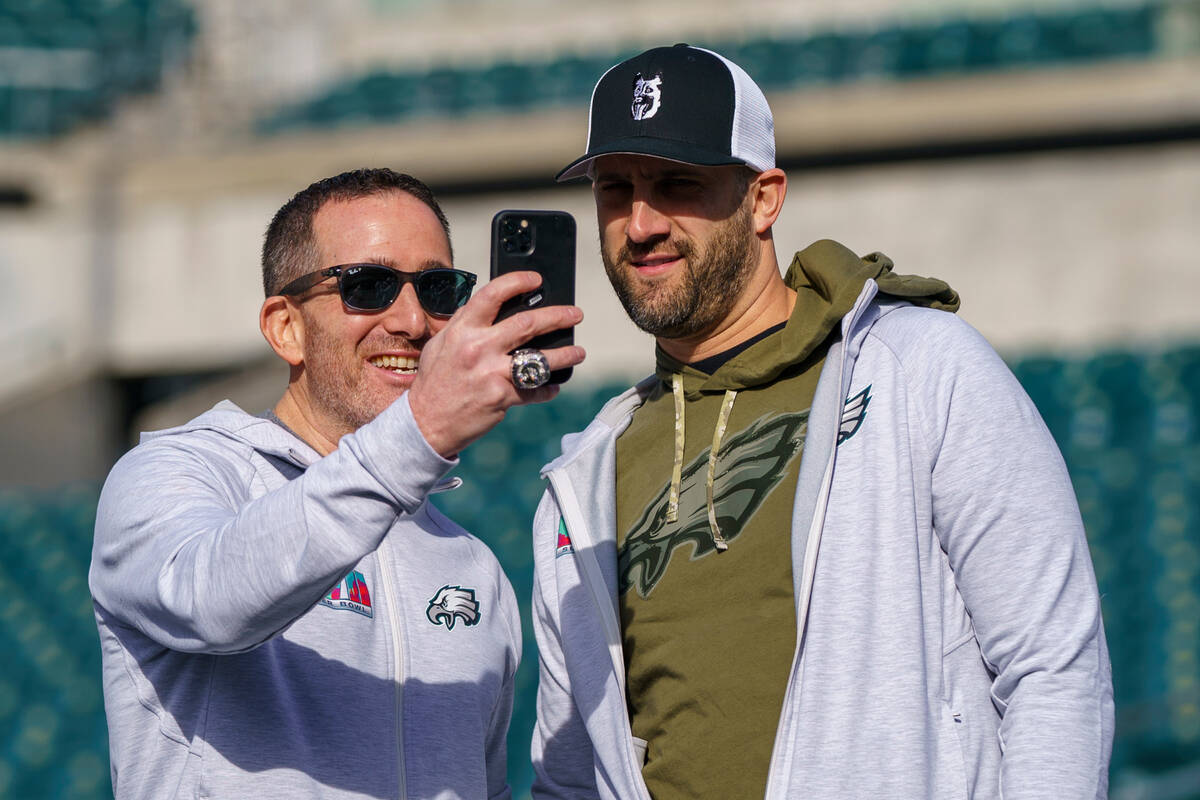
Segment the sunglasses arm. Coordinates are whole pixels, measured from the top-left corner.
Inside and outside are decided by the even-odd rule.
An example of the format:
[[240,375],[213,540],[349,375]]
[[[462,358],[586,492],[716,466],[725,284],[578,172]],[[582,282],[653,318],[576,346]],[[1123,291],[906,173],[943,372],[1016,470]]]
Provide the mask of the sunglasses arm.
[[286,296],[300,294],[324,280],[340,273],[340,267],[332,267],[304,275],[289,283],[279,290],[278,294]]

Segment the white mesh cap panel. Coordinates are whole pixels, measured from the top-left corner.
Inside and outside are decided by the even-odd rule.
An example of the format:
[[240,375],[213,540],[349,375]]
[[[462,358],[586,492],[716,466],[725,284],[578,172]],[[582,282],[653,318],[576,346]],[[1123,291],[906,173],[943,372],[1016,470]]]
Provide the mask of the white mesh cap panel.
[[741,67],[718,53],[702,48],[695,48],[710,53],[720,59],[729,69],[733,78],[735,95],[735,104],[731,148],[731,155],[744,161],[751,167],[760,172],[775,167],[775,146],[773,116],[765,97],[759,87]]

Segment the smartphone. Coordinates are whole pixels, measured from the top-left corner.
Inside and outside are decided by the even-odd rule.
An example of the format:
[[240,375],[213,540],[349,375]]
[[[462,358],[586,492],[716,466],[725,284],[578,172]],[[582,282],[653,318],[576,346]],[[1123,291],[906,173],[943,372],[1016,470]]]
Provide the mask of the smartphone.
[[[503,305],[497,317],[497,321],[524,310],[556,305],[573,305],[575,292],[576,222],[568,212],[545,210],[502,210],[493,217],[491,229],[491,279],[511,271],[532,270],[542,274],[542,284],[539,289],[517,296]],[[544,350],[573,344],[573,327],[541,334],[522,346]],[[572,368],[565,368],[551,372],[550,383],[563,383],[571,376]]]

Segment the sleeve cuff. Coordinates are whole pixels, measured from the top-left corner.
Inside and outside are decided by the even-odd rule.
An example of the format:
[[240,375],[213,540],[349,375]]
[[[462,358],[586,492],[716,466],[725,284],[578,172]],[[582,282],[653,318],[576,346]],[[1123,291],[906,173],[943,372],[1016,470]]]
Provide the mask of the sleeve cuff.
[[395,497],[404,510],[411,513],[419,507],[434,488],[459,462],[459,458],[446,459],[434,450],[424,437],[413,417],[406,392],[380,414],[376,419],[343,438],[339,446],[347,448],[355,454],[365,469],[386,489]]

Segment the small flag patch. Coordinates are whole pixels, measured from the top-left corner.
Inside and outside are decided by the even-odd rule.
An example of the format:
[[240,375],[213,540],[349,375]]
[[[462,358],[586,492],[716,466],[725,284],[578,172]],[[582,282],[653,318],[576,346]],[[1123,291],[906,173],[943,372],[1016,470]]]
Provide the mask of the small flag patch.
[[558,532],[556,550],[556,558],[563,555],[573,553],[573,546],[565,525],[565,521],[560,519],[559,531]]

